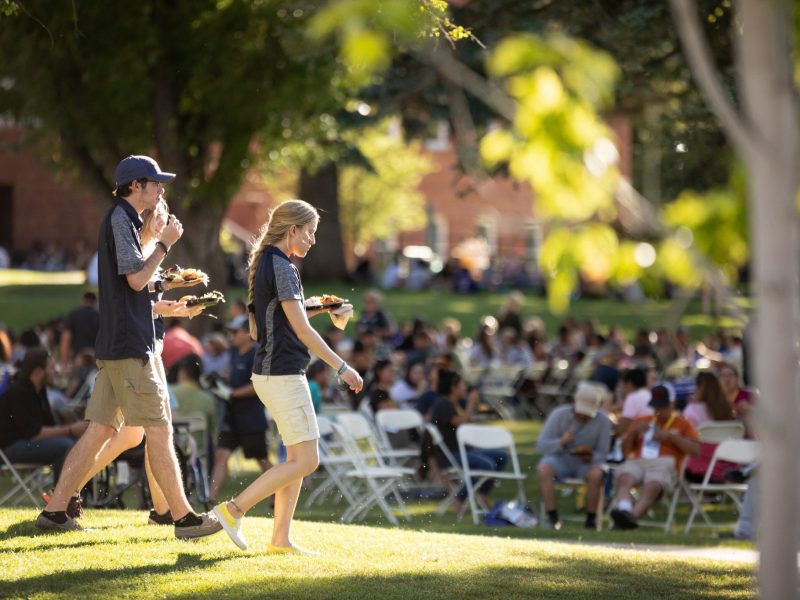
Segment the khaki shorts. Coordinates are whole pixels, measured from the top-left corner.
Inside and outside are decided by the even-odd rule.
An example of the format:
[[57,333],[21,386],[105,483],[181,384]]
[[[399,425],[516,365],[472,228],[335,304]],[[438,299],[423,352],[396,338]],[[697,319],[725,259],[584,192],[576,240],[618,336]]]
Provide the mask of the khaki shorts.
[[641,459],[627,460],[615,469],[617,478],[626,473],[632,475],[637,485],[645,484],[652,481],[660,483],[665,494],[669,494],[672,491],[676,484],[675,462],[673,457],[660,457],[653,459]]
[[315,440],[320,437],[318,426],[311,399],[310,391],[306,377],[302,375],[291,375],[269,376],[253,374],[252,379],[254,388],[259,398],[266,406],[272,419],[276,422],[278,430],[285,445],[290,446],[306,441]]
[[147,362],[141,359],[97,360],[98,372],[93,391],[86,410],[86,419],[98,423],[111,426],[118,430],[122,424],[130,426],[155,426],[169,424],[168,408],[169,400],[163,366],[158,356],[149,355]]

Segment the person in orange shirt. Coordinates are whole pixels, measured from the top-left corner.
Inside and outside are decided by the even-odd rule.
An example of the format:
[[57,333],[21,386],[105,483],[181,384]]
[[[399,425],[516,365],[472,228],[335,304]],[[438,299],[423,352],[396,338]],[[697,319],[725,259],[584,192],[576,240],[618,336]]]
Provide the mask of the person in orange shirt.
[[[664,493],[669,494],[677,483],[676,477],[685,455],[698,455],[700,447],[697,432],[691,422],[673,410],[668,388],[660,385],[652,388],[650,406],[654,411],[654,415],[635,419],[630,423],[623,436],[622,447],[627,460],[618,470],[615,483],[616,493],[616,508],[610,512],[616,529],[635,529],[638,525],[638,520]],[[635,485],[640,487],[639,499],[634,505],[631,490]]]

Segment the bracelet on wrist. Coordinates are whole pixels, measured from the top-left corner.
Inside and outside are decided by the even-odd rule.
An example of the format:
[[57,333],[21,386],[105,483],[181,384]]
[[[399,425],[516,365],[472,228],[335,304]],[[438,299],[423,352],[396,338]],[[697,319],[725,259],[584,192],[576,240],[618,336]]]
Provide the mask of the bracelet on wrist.
[[165,257],[168,253],[170,249],[163,241],[159,240],[157,242],[156,240],[156,245],[161,247],[162,248],[164,252]]
[[336,373],[338,375],[336,376],[340,376],[348,369],[348,365],[346,361],[343,361],[342,365],[339,368]]

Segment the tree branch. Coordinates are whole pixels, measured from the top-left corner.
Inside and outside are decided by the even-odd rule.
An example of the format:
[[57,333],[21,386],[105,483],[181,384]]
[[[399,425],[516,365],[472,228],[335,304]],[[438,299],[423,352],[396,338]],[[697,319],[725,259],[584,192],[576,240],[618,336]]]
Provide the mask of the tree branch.
[[432,51],[428,48],[413,51],[415,57],[422,62],[434,68],[442,77],[463,88],[509,121],[513,121],[516,110],[514,101],[498,86],[490,82],[455,58],[451,50],[445,47],[441,47]]
[[713,65],[709,48],[696,13],[695,3],[691,0],[670,0],[673,15],[685,53],[695,79],[721,122],[724,131],[742,156],[749,154],[751,133],[747,124],[726,93]]

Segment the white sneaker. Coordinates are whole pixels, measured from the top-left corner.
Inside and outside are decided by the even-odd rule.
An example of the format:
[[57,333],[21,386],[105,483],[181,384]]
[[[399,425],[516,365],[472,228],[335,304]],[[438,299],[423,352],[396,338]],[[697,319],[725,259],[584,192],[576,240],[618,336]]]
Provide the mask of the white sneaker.
[[248,546],[241,532],[241,518],[234,518],[229,511],[227,507],[227,503],[223,502],[215,507],[213,511],[223,528],[233,542],[242,550],[247,550]]

